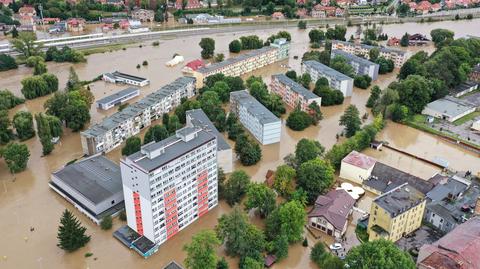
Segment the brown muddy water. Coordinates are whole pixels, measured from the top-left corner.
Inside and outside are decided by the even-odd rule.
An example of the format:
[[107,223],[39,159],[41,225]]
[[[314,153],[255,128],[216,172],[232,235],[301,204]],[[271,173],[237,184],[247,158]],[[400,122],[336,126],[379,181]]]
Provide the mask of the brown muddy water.
[[[69,161],[82,156],[79,134],[67,131],[53,153],[47,157],[41,157],[41,145],[37,137],[26,141],[31,153],[27,171],[14,176],[9,173],[3,160],[0,161],[0,268],[144,268],[161,268],[171,260],[182,263],[185,256],[181,246],[190,241],[191,235],[201,230],[214,228],[218,216],[231,210],[223,201],[216,208],[160,247],[158,253],[146,260],[124,246],[112,237],[112,231],[103,231],[73,208],[70,204],[48,188],[50,173]],[[165,63],[176,53],[183,55],[188,62],[200,56],[198,44],[201,36],[177,38],[163,39],[159,47],[153,47],[147,42],[142,48],[134,44],[126,50],[88,56],[88,62],[73,65],[80,78],[87,81],[103,73],[116,70],[150,78],[152,84],[141,89],[143,96],[180,76],[182,65],[172,68],[165,67]],[[263,146],[263,160],[257,165],[245,168],[236,162],[235,167],[244,169],[252,176],[252,180],[262,182],[268,169],[274,169],[283,162],[283,157],[293,152],[297,141],[303,138],[316,139],[328,149],[336,142],[335,135],[343,130],[338,124],[339,118],[348,104],[356,104],[362,114],[368,112],[364,106],[369,95],[367,90],[354,89],[353,97],[347,99],[343,105],[322,108],[324,118],[320,123],[301,132],[295,132],[283,127],[281,144]],[[448,159],[453,169],[480,171],[480,157],[453,145],[437,139],[433,136],[402,125],[390,123],[379,135],[379,139],[385,140],[394,146],[428,159],[438,156]],[[93,238],[87,246],[71,254],[67,254],[56,246],[56,235],[59,219],[65,207],[74,211]],[[434,28],[448,28],[457,32],[457,36],[478,33],[479,20],[454,22],[443,22],[428,24],[400,24],[382,26],[388,35],[402,35],[405,31],[428,34]],[[390,150],[379,151],[366,150],[365,153],[382,161],[426,179],[439,170]],[[268,79],[271,74],[286,71],[286,63],[298,72],[300,68],[300,60],[294,60],[293,56],[301,56],[308,48],[308,32],[289,28],[293,40],[290,60],[262,69],[255,73]],[[298,243],[290,248],[289,257],[273,268],[316,268],[309,260],[309,252]],[[7,88],[21,96],[21,79],[32,74],[32,70],[24,66],[19,69],[0,73],[0,88]],[[235,34],[216,34],[212,36],[216,41],[216,53],[223,53],[229,58],[228,43],[233,39],[243,35],[256,34],[263,39],[281,29],[263,31],[240,31]],[[99,81],[91,84],[92,92],[97,99],[117,91],[123,87]],[[69,63],[48,63],[49,71],[57,75],[61,85],[65,85],[68,75]],[[11,117],[17,110],[28,110],[34,113],[43,111],[43,104],[48,97],[41,97],[10,110]],[[104,112],[91,107],[92,122],[98,122],[104,117],[113,113],[115,109]],[[383,88],[395,79],[395,74],[382,75],[375,83]],[[107,155],[117,161],[121,157],[118,149]],[[232,268],[237,268],[238,260],[228,258]],[[144,59],[150,63],[147,67],[136,68]],[[432,51],[431,47],[419,48],[410,48],[409,53],[421,49]],[[114,229],[123,224],[118,220],[114,220]],[[84,258],[86,252],[94,253],[92,257]],[[311,245],[315,240],[307,233]],[[349,28],[348,36],[356,29]],[[252,219],[257,224],[262,224],[258,219]],[[224,252],[220,249],[219,254],[223,256]],[[366,203],[362,208],[369,208]],[[35,230],[30,232],[32,226]]]

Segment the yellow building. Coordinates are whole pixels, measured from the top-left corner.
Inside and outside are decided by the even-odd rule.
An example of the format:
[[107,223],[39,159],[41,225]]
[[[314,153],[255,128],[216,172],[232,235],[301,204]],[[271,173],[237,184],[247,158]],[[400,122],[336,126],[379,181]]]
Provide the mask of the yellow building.
[[373,240],[383,238],[394,242],[398,240],[402,237],[414,231],[420,227],[424,213],[426,201],[424,195],[419,191],[405,183],[379,196],[372,202],[368,227],[369,240]]

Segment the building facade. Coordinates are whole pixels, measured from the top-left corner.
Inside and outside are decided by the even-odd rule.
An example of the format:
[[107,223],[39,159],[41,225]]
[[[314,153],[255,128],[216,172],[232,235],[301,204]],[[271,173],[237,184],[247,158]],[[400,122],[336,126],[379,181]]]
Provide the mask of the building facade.
[[148,79],[141,77],[131,75],[123,73],[116,71],[115,71],[111,73],[107,73],[103,74],[102,79],[107,82],[114,83],[119,83],[128,84],[130,85],[142,87],[147,85],[150,83]]
[[117,105],[119,105],[124,103],[131,99],[136,97],[140,95],[140,90],[137,88],[130,87],[113,94],[105,97],[101,99],[96,101],[96,107],[105,110],[107,110]]
[[283,74],[276,74],[271,77],[270,91],[280,96],[285,103],[289,106],[293,108],[299,106],[302,111],[309,112],[309,105],[315,101],[320,107],[321,103],[321,97],[319,97],[296,82],[289,78]]
[[319,78],[324,77],[327,79],[331,88],[341,91],[344,96],[347,97],[351,96],[353,91],[353,79],[317,61],[310,60],[302,63],[302,74],[307,73],[311,76],[312,81],[317,81]]
[[360,75],[368,75],[372,80],[376,80],[378,78],[379,66],[379,65],[368,60],[364,58],[345,52],[341,50],[332,50],[331,52],[331,56],[332,60],[335,56],[340,56],[344,57],[347,61],[353,68],[355,74]]
[[278,118],[245,90],[241,91],[230,92],[230,112],[235,114],[243,125],[262,145],[266,145],[280,142],[281,132],[281,120]]
[[370,241],[381,238],[395,242],[404,236],[418,229],[421,225],[426,203],[425,196],[419,191],[405,183],[390,191],[385,193],[374,199],[371,206],[367,232],[368,232]]
[[197,87],[199,88],[203,87],[204,79],[209,76],[221,73],[227,76],[239,76],[250,72],[278,61],[288,58],[290,43],[284,39],[277,39],[269,46],[248,52],[234,58],[230,58],[226,60],[206,67],[202,67],[194,71],[193,75],[197,80]]
[[217,141],[215,136],[200,128],[186,127],[176,131],[176,134],[164,140],[142,146],[140,151],[127,157],[120,162],[127,220],[128,226],[139,234],[144,236],[156,244],[160,245],[215,207],[218,203],[217,178]]
[[342,159],[340,171],[340,177],[351,181],[356,183],[361,184],[371,176],[373,170],[376,163],[375,159],[364,154],[360,153],[356,151],[352,151],[349,155]]
[[343,41],[333,40],[332,43],[332,50],[341,50],[354,55],[362,55],[365,57],[369,57],[369,51],[374,48],[378,48],[380,53],[379,57],[383,57],[387,59],[391,59],[394,63],[395,67],[399,68],[403,65],[407,58],[406,53],[402,51],[383,47],[379,47],[362,44],[357,44]]
[[180,77],[171,83],[148,95],[139,101],[112,115],[102,120],[102,122],[92,125],[86,130],[81,133],[81,141],[84,154],[91,155],[100,152],[108,152],[120,145],[123,141],[132,136],[137,134],[144,128],[151,125],[152,121],[161,118],[163,114],[171,111],[180,104],[182,98],[192,98],[196,93],[195,82],[195,78],[191,77]]
[[190,127],[198,127],[210,132],[217,137],[217,145],[218,167],[222,169],[226,173],[231,173],[233,170],[233,151],[231,147],[225,139],[223,135],[216,129],[213,123],[209,120],[208,116],[204,113],[202,109],[194,109],[192,110],[186,111],[186,125]]

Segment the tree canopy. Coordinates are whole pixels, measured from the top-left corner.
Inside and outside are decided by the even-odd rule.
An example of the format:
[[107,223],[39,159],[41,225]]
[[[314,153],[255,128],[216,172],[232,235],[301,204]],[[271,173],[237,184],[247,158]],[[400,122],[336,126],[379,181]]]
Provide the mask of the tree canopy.
[[11,173],[18,173],[23,171],[26,169],[28,161],[30,154],[28,148],[25,144],[9,143],[4,148],[0,149],[0,156],[3,157]]
[[217,237],[214,231],[210,230],[205,230],[195,234],[192,238],[192,242],[184,246],[184,250],[188,253],[185,262],[186,268],[192,269],[216,268],[218,258],[216,254],[216,248],[220,245],[220,241]]
[[59,241],[58,246],[62,249],[68,252],[72,252],[86,245],[90,240],[90,236],[85,235],[86,229],[83,225],[82,227],[80,221],[68,210],[66,208],[62,215],[58,229],[57,237]]
[[316,158],[301,164],[297,172],[297,185],[307,192],[308,198],[309,203],[313,203],[317,196],[329,188],[333,184],[334,180],[334,168],[327,162],[318,158]]

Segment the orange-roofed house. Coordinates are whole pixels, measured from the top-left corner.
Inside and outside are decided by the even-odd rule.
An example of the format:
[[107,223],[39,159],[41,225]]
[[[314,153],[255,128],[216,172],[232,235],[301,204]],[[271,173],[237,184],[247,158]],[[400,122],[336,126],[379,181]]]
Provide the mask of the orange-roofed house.
[[417,6],[417,3],[415,2],[412,2],[408,3],[408,4],[410,8],[410,10],[415,10]]
[[67,20],[67,30],[71,32],[82,32],[84,29],[86,23],[85,19],[81,18],[72,18]]
[[296,11],[296,15],[300,18],[302,19],[307,17],[307,10],[304,8],[300,8]]
[[427,14],[431,9],[432,4],[430,2],[426,1],[422,1],[417,5],[416,10],[417,14]]
[[400,44],[400,39],[399,39],[395,37],[390,37],[392,38],[389,38],[387,42],[387,46],[399,46]]
[[369,178],[377,161],[373,158],[361,153],[353,151],[345,157],[341,162],[340,177],[354,182],[360,184],[365,180]]
[[431,9],[431,11],[436,12],[440,10],[441,10],[441,6],[440,3],[434,3],[436,4],[432,4]]
[[280,20],[285,18],[283,13],[281,12],[275,12],[270,16],[274,19]]
[[20,16],[36,16],[37,13],[36,12],[35,8],[31,6],[24,6],[20,8],[18,12]]
[[[203,7],[199,0],[188,0],[186,5],[185,8],[186,9],[198,9]],[[183,0],[176,0],[175,7],[177,9],[183,9]]]

